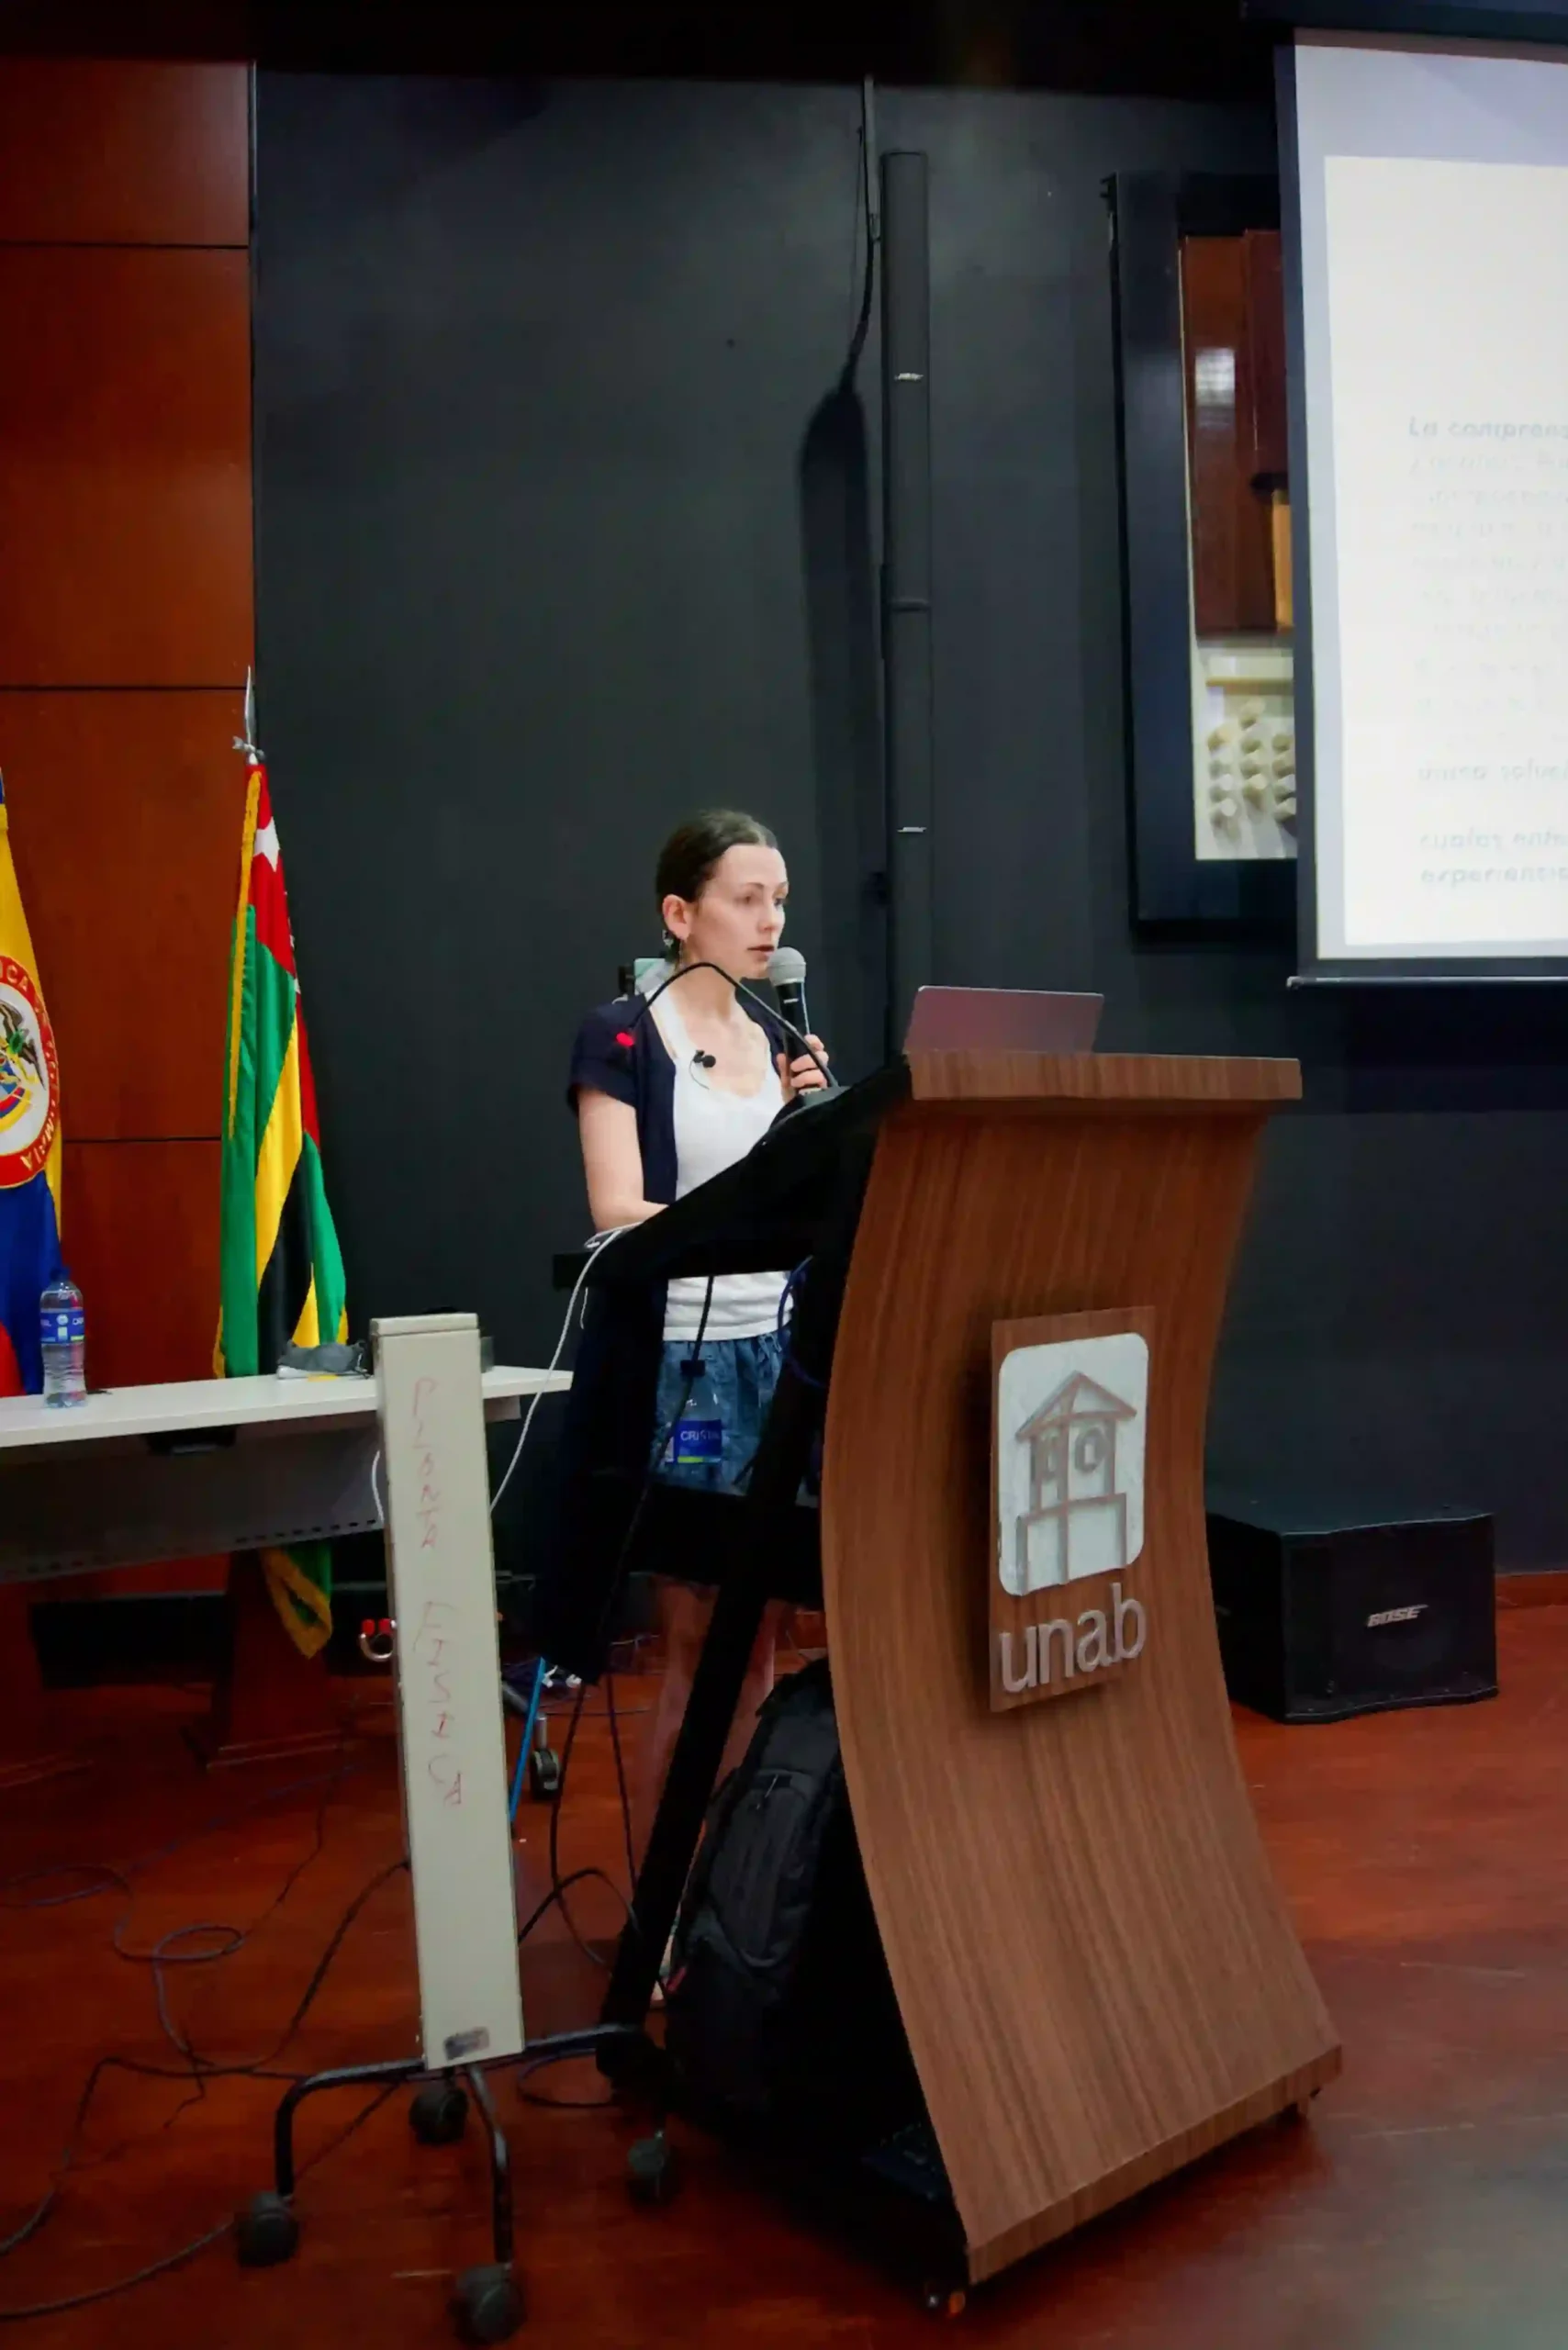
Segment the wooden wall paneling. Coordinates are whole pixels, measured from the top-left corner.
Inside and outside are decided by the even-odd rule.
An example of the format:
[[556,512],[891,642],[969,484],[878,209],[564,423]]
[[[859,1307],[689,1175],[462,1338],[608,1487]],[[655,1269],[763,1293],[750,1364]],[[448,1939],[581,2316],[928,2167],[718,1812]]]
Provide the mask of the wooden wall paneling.
[[[245,778],[231,747],[252,637],[249,273],[250,74],[244,64],[0,59],[0,318],[8,360],[0,383],[0,677],[15,686],[79,689],[0,693],[0,755],[12,802],[14,849],[62,1054],[66,1248],[89,1302],[89,1377],[101,1385],[207,1374],[217,1308],[218,1148],[227,972]],[[207,1560],[75,1582],[76,1592],[220,1586],[228,1562]]]
[[1248,405],[1244,420],[1249,433],[1246,457],[1255,482],[1284,483],[1289,473],[1287,396],[1282,246],[1278,230],[1253,229],[1243,235],[1243,302],[1248,357]]
[[0,62],[0,241],[243,246],[249,238],[249,72],[243,64],[9,57]]
[[1250,353],[1247,336],[1243,240],[1239,237],[1189,236],[1181,244],[1184,375],[1187,405],[1194,620],[1199,636],[1273,632],[1275,624],[1269,502],[1252,487],[1250,456]]
[[0,375],[0,685],[242,686],[252,648],[252,590],[249,256],[241,251],[0,247],[0,314],[7,361]]
[[913,1099],[924,1102],[983,1102],[993,1115],[1039,1118],[1079,1114],[1098,1107],[1118,1114],[1132,1104],[1144,1113],[1197,1104],[1254,1115],[1257,1102],[1291,1103],[1301,1098],[1299,1064],[1279,1058],[1102,1054],[1050,1055],[1002,1049],[972,1050],[917,1050],[909,1056]]
[[63,1169],[63,1251],[86,1301],[88,1382],[95,1388],[210,1377],[218,1304],[219,1144],[211,1141],[75,1143],[66,1140]]
[[[1300,1086],[1293,1066],[1083,1059],[1096,1076],[1066,1099],[1050,1061],[1036,1063],[1037,1102],[989,1101],[934,1055],[879,1136],[836,1342],[824,1455],[822,1561],[836,1707],[857,1830],[894,1986],[969,2246],[970,2275],[980,2279],[1317,2088],[1339,2068],[1336,2038],[1269,1869],[1236,1754],[1207,1576],[1202,1453],[1210,1375],[1229,1270],[1268,1107]],[[983,1647],[991,1550],[991,1345],[997,1322],[1064,1314],[1146,1317],[1151,1342],[1139,1596],[1148,1612],[1144,1653],[1118,1677],[1056,1702],[991,1712]]]
[[232,1557],[228,1578],[227,1641],[214,1682],[209,1712],[200,1722],[188,1726],[186,1735],[198,1758],[209,1768],[279,1761],[341,1750],[348,1731],[329,1672],[325,1650],[307,1660],[293,1644],[270,1595],[261,1561],[255,1553],[241,1552]]
[[1282,250],[1278,230],[1248,230],[1243,238],[1246,318],[1249,352],[1250,452],[1249,458],[1254,492],[1268,499],[1275,629],[1285,634],[1294,627],[1288,442],[1288,405]]
[[229,964],[247,773],[231,743],[242,727],[243,696],[234,688],[212,692],[0,692],[0,770],[5,774],[15,860],[60,1051],[65,1136],[78,1141],[214,1136],[220,1131]]

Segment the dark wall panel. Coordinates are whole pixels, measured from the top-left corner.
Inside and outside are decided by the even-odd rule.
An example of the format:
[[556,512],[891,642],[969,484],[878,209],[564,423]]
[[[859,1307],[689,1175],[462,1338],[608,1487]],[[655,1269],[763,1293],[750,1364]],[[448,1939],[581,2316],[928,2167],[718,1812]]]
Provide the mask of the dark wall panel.
[[[547,1351],[560,1310],[548,1287],[548,1252],[581,1238],[587,1212],[564,1084],[576,1021],[614,990],[617,965],[658,946],[652,867],[662,835],[694,805],[738,804],[781,834],[799,910],[790,935],[822,968],[823,861],[849,811],[819,829],[800,467],[814,413],[836,383],[851,327],[857,108],[840,94],[628,86],[568,90],[262,76],[258,100],[259,727],[269,755],[322,1093],[330,1171],[359,1314],[477,1307],[508,1350]],[[819,432],[812,457],[829,537],[842,505],[838,435]],[[849,1007],[824,977],[819,1017],[839,1044]]]
[[[818,1022],[854,1069],[877,1035],[868,517],[876,503],[876,337],[863,374],[868,412],[832,397],[854,313],[857,99],[851,90],[427,83],[263,75],[259,88],[259,681],[356,1313],[475,1305],[507,1351],[539,1356],[556,1332],[546,1259],[584,1224],[574,1132],[559,1096],[574,1019],[655,933],[647,869],[663,829],[693,802],[739,800],[778,824],[792,868]],[[1300,1053],[1309,1104],[1277,1129],[1236,1288],[1212,1425],[1215,1471],[1328,1482],[1381,1469],[1405,1490],[1496,1505],[1508,1561],[1568,1557],[1568,1500],[1507,1467],[1522,1379],[1542,1428],[1568,1413],[1557,1237],[1568,1113],[1550,1019],[1523,1036],[1506,1008],[1469,1024],[1420,1004],[1374,1018],[1287,996],[1288,953],[1134,939],[1128,904],[1114,373],[1104,179],[1118,169],[1269,170],[1273,129],[1261,109],[932,90],[879,94],[882,143],[924,147],[931,161],[939,978],[956,983],[1103,987],[1111,1048]]]
[[1275,1124],[1235,1281],[1211,1414],[1210,1457],[1215,1476],[1315,1494],[1353,1491],[1414,1505],[1448,1497],[1497,1510],[1500,1558],[1512,1565],[1559,1563],[1568,1555],[1568,1497],[1548,1478],[1517,1472],[1517,1416],[1541,1438],[1568,1413],[1560,1165],[1568,1156],[1568,1017],[1537,990],[1443,1000],[1420,990],[1359,1003],[1289,993],[1290,951],[1137,938],[1130,928],[1111,299],[1100,185],[1112,170],[1159,167],[1246,173],[1271,163],[1268,121],[1225,109],[929,93],[890,106],[897,135],[931,151],[934,225],[933,393],[936,465],[939,976],[956,983],[1093,986],[1105,992],[1107,1049],[1294,1054],[1305,1069],[1305,1105]]

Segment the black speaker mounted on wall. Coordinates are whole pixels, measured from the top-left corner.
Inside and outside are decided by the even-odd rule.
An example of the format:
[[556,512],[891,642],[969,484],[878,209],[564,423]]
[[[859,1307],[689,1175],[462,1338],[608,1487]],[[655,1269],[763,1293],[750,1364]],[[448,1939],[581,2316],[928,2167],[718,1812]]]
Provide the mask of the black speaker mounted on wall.
[[1232,1698],[1282,1722],[1325,1722],[1391,1708],[1473,1701],[1497,1694],[1493,1522],[1491,1516],[1448,1506],[1409,1516],[1376,1507],[1304,1505],[1260,1495],[1210,1492],[1208,1523],[1211,1577],[1226,1681]]

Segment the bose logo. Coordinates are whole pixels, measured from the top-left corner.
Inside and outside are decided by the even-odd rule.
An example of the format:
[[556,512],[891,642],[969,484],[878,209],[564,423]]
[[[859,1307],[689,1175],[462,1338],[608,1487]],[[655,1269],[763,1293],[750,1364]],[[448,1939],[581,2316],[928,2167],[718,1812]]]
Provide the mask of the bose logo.
[[1389,1625],[1414,1621],[1427,1611],[1427,1603],[1422,1603],[1412,1606],[1371,1614],[1366,1620],[1367,1629]]

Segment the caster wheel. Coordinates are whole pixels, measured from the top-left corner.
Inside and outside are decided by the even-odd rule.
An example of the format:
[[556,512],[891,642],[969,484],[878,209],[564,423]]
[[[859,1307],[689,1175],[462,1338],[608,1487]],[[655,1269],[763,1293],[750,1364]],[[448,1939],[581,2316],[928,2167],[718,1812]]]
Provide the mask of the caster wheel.
[[432,2146],[452,2144],[463,2136],[469,2105],[466,2094],[461,2087],[449,2082],[428,2083],[416,2093],[409,2105],[409,2117],[411,2129],[420,2143]]
[[561,1758],[552,1748],[535,1748],[530,1755],[529,1776],[531,1794],[535,1801],[552,1801],[559,1791],[561,1781]]
[[661,2206],[672,2200],[678,2185],[678,2165],[663,2131],[651,2137],[635,2143],[627,2159],[627,2188],[634,2202],[649,2206]]
[[286,2262],[297,2252],[299,2237],[299,2223],[291,2207],[273,2190],[257,2193],[247,2209],[237,2215],[235,2228],[238,2259],[245,2267],[268,2267]]
[[928,2313],[954,2320],[963,2314],[967,2305],[967,2293],[963,2288],[939,2284],[928,2284],[924,2289],[924,2305]]
[[498,2265],[470,2268],[459,2277],[453,2303],[464,2338],[477,2344],[497,2344],[510,2338],[522,2323],[526,2309],[521,2286],[510,2269]]

